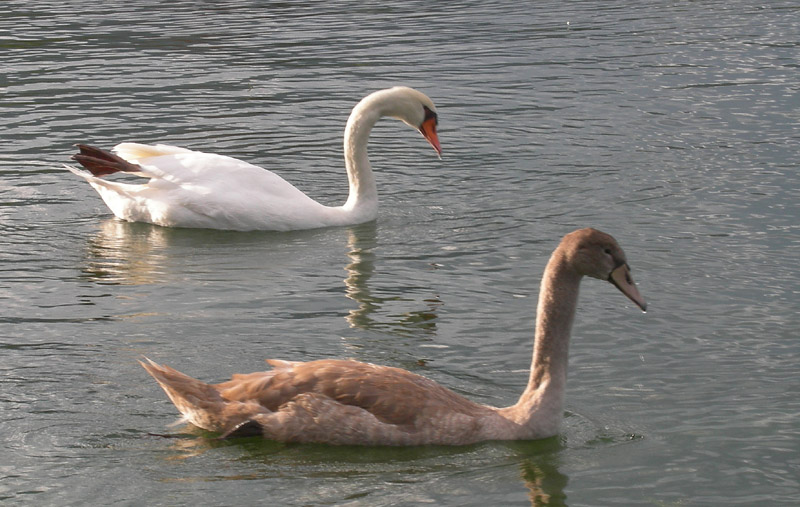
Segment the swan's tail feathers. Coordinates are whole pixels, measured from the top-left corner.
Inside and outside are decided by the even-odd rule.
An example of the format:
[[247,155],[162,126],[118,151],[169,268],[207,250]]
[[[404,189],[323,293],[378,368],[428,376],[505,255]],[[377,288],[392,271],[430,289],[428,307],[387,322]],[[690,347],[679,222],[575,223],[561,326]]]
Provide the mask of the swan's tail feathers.
[[91,181],[94,177],[91,173],[66,164],[62,164],[64,168],[70,171],[74,174],[87,180],[87,181]]
[[209,431],[222,431],[226,426],[224,413],[226,403],[215,387],[188,376],[174,369],[164,365],[160,365],[145,357],[145,361],[138,361],[145,369],[159,384],[182,415],[184,420]]
[[112,153],[98,148],[86,145],[78,144],[80,152],[71,157],[91,172],[93,176],[100,177],[118,172],[141,173],[142,169],[139,165],[131,163]]

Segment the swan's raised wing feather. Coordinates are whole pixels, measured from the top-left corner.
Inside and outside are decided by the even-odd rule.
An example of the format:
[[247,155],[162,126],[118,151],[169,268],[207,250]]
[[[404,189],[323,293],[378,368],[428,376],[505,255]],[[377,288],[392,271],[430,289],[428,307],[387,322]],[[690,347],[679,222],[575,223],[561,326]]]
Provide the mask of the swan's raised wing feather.
[[113,150],[117,155],[129,162],[138,164],[144,159],[174,154],[191,152],[192,150],[175,146],[162,144],[151,145],[127,142],[116,145]]

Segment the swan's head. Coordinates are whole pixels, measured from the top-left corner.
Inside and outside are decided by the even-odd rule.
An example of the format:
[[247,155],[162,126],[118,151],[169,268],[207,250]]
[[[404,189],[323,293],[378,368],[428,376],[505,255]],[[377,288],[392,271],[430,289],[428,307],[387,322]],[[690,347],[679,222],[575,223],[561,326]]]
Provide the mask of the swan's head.
[[631,276],[630,270],[624,252],[615,239],[611,236],[595,229],[587,228],[575,231],[565,236],[561,244],[570,265],[582,276],[588,276],[609,281],[638,306],[646,312],[646,302],[639,292]]
[[432,146],[440,157],[442,153],[437,133],[438,117],[435,106],[430,98],[413,88],[399,86],[376,92],[366,98],[381,102],[383,115],[393,117],[418,130]]

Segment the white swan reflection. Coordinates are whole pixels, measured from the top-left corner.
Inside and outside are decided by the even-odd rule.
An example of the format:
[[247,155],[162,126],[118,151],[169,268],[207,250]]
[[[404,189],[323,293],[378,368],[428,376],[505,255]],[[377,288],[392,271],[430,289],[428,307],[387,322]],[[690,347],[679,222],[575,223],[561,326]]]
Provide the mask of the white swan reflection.
[[167,248],[169,231],[163,228],[124,222],[116,219],[111,219],[100,223],[98,232],[88,240],[86,265],[83,270],[85,276],[96,283],[126,285],[146,285],[156,283],[163,280],[165,264],[168,258]]
[[348,228],[348,256],[351,260],[345,267],[348,276],[344,279],[346,290],[346,296],[357,303],[357,308],[349,310],[345,318],[352,328],[367,329],[380,329],[391,333],[404,335],[417,334],[421,330],[427,333],[435,333],[438,317],[437,312],[443,301],[434,293],[422,300],[423,308],[390,316],[391,320],[387,322],[375,316],[389,303],[412,301],[406,296],[397,295],[389,296],[379,296],[374,294],[369,285],[369,281],[375,273],[375,249],[378,245],[376,223],[364,224],[366,225]]

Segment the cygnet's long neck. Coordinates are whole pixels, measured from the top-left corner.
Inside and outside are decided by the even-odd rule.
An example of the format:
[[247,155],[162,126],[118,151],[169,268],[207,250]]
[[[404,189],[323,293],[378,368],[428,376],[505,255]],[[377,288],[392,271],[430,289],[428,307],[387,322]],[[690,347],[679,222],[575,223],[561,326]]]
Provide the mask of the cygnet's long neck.
[[373,172],[368,158],[367,147],[368,139],[371,131],[376,122],[383,116],[380,103],[376,101],[374,94],[364,99],[353,109],[346,126],[344,136],[344,157],[349,183],[349,196],[343,208],[348,214],[358,215],[364,222],[373,219],[377,216],[378,202],[377,188]]
[[567,375],[569,340],[577,303],[581,276],[570,267],[563,252],[557,249],[548,263],[542,279],[537,310],[534,350],[528,385],[516,404],[503,410],[507,417],[523,427],[523,431],[529,431],[532,436],[557,433],[562,416]]

